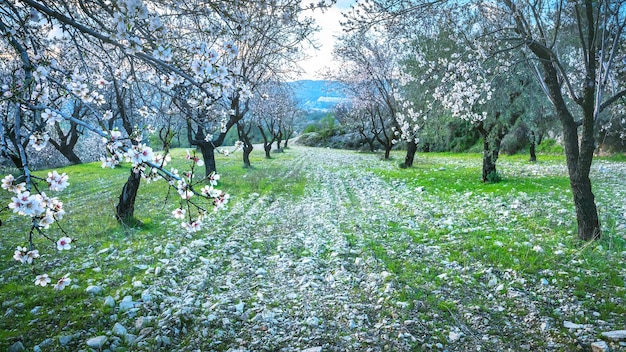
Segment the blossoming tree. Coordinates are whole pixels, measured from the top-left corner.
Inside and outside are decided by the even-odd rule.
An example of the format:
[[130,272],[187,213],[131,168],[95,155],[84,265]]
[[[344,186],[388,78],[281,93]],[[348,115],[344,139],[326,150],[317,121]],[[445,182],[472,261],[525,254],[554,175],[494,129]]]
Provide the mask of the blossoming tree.
[[[150,147],[140,142],[133,136],[125,136],[106,122],[112,118],[112,111],[106,109],[103,93],[106,71],[96,65],[73,65],[72,61],[64,62],[64,55],[70,53],[76,57],[106,53],[117,53],[121,65],[140,65],[146,75],[167,87],[174,82],[186,82],[207,95],[222,94],[230,89],[221,79],[212,76],[202,80],[190,74],[193,63],[183,59],[186,54],[199,51],[196,46],[189,46],[189,42],[172,40],[168,35],[173,27],[166,26],[157,13],[148,9],[159,8],[158,14],[170,11],[168,19],[189,15],[178,8],[132,0],[106,3],[43,2],[32,0],[14,2],[2,1],[0,20],[1,45],[9,53],[2,56],[2,97],[0,104],[3,117],[0,121],[0,148],[3,156],[17,156],[20,176],[8,175],[2,179],[2,188],[14,194],[7,209],[31,220],[31,230],[27,237],[28,247],[18,246],[14,258],[24,263],[30,263],[40,255],[34,247],[34,235],[39,234],[53,240],[45,231],[64,216],[63,204],[59,199],[49,197],[44,191],[44,184],[52,191],[60,191],[69,185],[67,175],[51,171],[45,179],[32,174],[29,164],[29,155],[43,149],[49,140],[48,121],[69,121],[106,139],[106,154],[105,165],[113,166],[125,160],[130,162],[134,173],[148,179],[163,178],[180,194],[180,205],[175,215],[186,214],[183,218],[183,227],[191,231],[198,230],[209,208],[189,201],[193,196],[206,199],[209,205],[220,208],[227,200],[227,196],[213,187],[219,176],[210,174],[206,185],[199,184],[192,171],[181,175],[175,170],[166,170],[167,156],[154,153]],[[68,106],[78,100],[90,114],[89,120],[79,119],[68,112]],[[72,239],[65,234],[57,241],[57,250],[70,249]],[[62,289],[69,281],[67,275],[59,279],[56,288]],[[45,286],[50,279],[42,273],[35,282]],[[214,70],[220,68],[209,61],[202,61]],[[195,164],[197,160],[190,157],[190,161]],[[52,91],[65,93],[52,95]],[[208,11],[217,11],[209,6]]]
[[492,38],[501,40],[525,54],[533,65],[538,81],[552,104],[563,130],[563,140],[570,181],[577,216],[578,237],[587,241],[601,237],[601,228],[589,175],[597,142],[595,138],[601,115],[612,113],[612,109],[619,109],[626,94],[626,86],[623,76],[625,65],[623,59],[626,48],[623,44],[626,37],[626,8],[621,1],[596,1],[584,0],[567,2],[543,3],[532,5],[521,1],[503,0],[483,3],[487,19],[500,30],[493,33]]

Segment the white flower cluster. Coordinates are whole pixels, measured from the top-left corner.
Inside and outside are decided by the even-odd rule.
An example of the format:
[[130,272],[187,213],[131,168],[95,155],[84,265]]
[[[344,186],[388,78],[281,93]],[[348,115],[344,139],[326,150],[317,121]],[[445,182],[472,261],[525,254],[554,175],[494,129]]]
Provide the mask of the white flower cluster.
[[[183,201],[188,203],[192,197],[197,196],[212,200],[212,204],[215,211],[222,209],[228,203],[229,195],[215,188],[220,177],[217,173],[211,173],[206,179],[208,185],[203,186],[198,193],[192,187],[193,176],[190,172],[185,178],[180,178],[176,183],[177,192]],[[184,220],[181,224],[182,228],[189,232],[195,232],[199,231],[207,214],[203,209],[198,208],[197,216],[193,216],[191,212],[187,212],[182,206],[172,211],[172,215],[177,219]],[[171,170],[176,174],[176,170]],[[171,180],[169,184],[174,184]]]
[[[33,229],[48,229],[54,222],[62,219],[65,213],[62,202],[58,198],[54,197],[50,198],[43,192],[32,194],[26,187],[26,183],[17,181],[13,175],[9,174],[1,180],[1,188],[15,194],[12,198],[7,208],[19,215],[31,218]],[[62,191],[69,185],[68,181],[68,177],[65,173],[59,174],[56,170],[48,173],[48,177],[45,179],[51,191]],[[24,264],[32,264],[34,260],[40,257],[39,251],[35,249],[18,246],[14,252],[13,259]],[[72,238],[64,236],[57,241],[57,250],[67,250],[71,249]],[[36,277],[35,284],[37,285],[46,286],[51,280],[46,273]],[[69,284],[70,280],[66,276],[61,278],[54,288],[60,290]]]
[[86,104],[94,103],[98,105],[102,105],[106,102],[103,95],[98,92],[94,90],[90,90],[86,82],[87,78],[76,69],[71,76],[70,81],[67,86],[67,89],[74,95],[82,100]]
[[[25,189],[25,183],[16,183],[13,175],[10,174],[2,179],[2,188],[15,194],[8,206],[8,208],[19,215],[31,217],[33,221],[33,226],[46,229],[55,221],[61,220],[65,212],[63,208],[63,203],[59,201],[56,197],[50,198],[43,192],[36,194],[31,194],[31,192]],[[64,172],[61,176],[55,171],[50,173],[46,181],[48,182],[50,190],[57,191],[61,191],[69,185],[67,181],[68,177]]]
[[495,88],[491,86],[490,80],[471,63],[453,56],[452,60],[459,59],[454,61],[443,58],[439,59],[439,66],[445,68],[445,72],[441,80],[442,84],[435,89],[433,96],[436,100],[440,101],[444,108],[448,109],[453,116],[475,123],[483,120],[487,118],[487,113],[484,111],[477,111],[477,108],[491,100],[492,95]]

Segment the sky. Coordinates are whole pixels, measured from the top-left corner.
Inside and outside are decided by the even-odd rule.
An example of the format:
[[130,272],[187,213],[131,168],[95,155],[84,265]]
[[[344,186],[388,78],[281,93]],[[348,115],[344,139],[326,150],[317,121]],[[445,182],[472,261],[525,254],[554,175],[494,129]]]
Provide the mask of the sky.
[[315,34],[315,40],[320,46],[319,50],[310,49],[307,54],[310,58],[299,63],[304,72],[298,79],[323,79],[322,73],[325,68],[333,65],[332,52],[336,36],[341,34],[340,20],[342,19],[341,12],[350,8],[350,5],[356,2],[356,0],[337,0],[337,3],[330,8],[324,11],[316,10],[310,14],[316,21],[321,30]]

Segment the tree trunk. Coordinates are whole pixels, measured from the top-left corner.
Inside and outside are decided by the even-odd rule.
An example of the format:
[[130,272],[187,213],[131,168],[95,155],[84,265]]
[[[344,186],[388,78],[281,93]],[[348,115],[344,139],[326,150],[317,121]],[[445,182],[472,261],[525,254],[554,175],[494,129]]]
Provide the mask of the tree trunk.
[[410,167],[412,166],[414,162],[414,158],[417,150],[417,143],[413,140],[408,142],[407,143],[407,151],[404,164],[405,167]]
[[[594,126],[593,111],[583,104],[582,138],[579,146],[578,131],[580,124],[576,122],[567,107],[561,93],[561,88],[555,68],[550,62],[543,62],[543,68],[546,73],[545,82],[558,117],[563,128],[563,140],[571,187],[576,210],[578,229],[578,237],[583,240],[593,240],[601,237],[601,229],[596,205],[589,175],[595,144],[593,133]],[[586,104],[593,104],[593,99],[589,99]]]
[[243,161],[245,169],[246,168],[251,168],[251,164],[249,156],[253,150],[253,146],[251,145],[248,146],[244,145],[244,146],[242,149]]
[[487,137],[484,137],[483,148],[482,178],[482,182],[492,182],[496,181],[497,176],[496,163],[499,153],[496,147],[493,151],[491,147]]
[[536,150],[536,137],[534,131],[530,131],[530,157],[529,161],[531,162],[535,162],[537,161]]
[[135,221],[134,216],[135,202],[141,179],[141,173],[135,173],[131,168],[129,177],[123,188],[119,197],[119,201],[116,207],[116,219],[121,223],[127,225],[133,224]]
[[73,165],[80,164],[82,164],[82,161],[74,151],[74,147],[72,146],[67,145],[59,144],[50,140],[51,144]]
[[270,159],[271,157],[271,155],[270,155],[272,143],[264,143],[265,158]]
[[390,156],[390,152],[392,148],[392,145],[390,144],[387,146],[385,146],[384,159],[387,160],[388,160]]
[[212,143],[208,142],[200,142],[202,143],[197,143],[202,155],[205,166],[205,175],[207,176],[216,171],[215,152],[215,148]]

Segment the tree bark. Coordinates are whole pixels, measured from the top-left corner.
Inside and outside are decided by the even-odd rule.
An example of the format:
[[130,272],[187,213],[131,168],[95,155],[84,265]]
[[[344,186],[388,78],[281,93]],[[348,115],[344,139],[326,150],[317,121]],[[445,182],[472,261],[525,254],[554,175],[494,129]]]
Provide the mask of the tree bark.
[[200,149],[203,159],[205,166],[205,175],[207,176],[217,171],[216,169],[215,152],[215,148],[212,143],[203,141],[204,142],[196,143],[197,147]]
[[390,156],[390,152],[392,148],[392,144],[390,143],[388,143],[390,144],[385,146],[384,159],[387,160],[388,160]]
[[270,156],[271,151],[272,143],[264,143],[265,158],[269,159],[271,158],[271,154]]
[[530,131],[530,157],[529,161],[531,162],[535,162],[537,161],[536,150],[536,137],[534,131]]
[[407,151],[404,164],[404,167],[410,167],[412,166],[414,162],[414,158],[417,151],[417,143],[413,140],[408,142],[407,143]]
[[243,163],[245,168],[251,168],[251,164],[249,156],[253,150],[253,146],[250,140],[249,135],[251,128],[251,124],[248,124],[248,129],[246,129],[246,125],[240,121],[237,124],[237,129],[239,140],[243,143],[242,148],[242,153]]
[[496,150],[490,150],[488,144],[489,143],[483,143],[488,145],[484,147],[483,154],[482,177],[482,182],[493,182],[497,181],[497,174],[496,163],[500,153]]
[[251,145],[245,145],[244,143],[244,147],[242,149],[243,161],[245,169],[246,168],[251,168],[250,155],[253,150],[253,146]]
[[[594,113],[596,90],[600,89],[596,79],[598,59],[596,52],[598,45],[598,33],[595,33],[597,23],[594,14],[596,3],[590,0],[583,1],[582,10],[577,20],[580,29],[586,24],[586,34],[579,30],[579,39],[586,57],[584,63],[586,73],[582,97],[574,97],[574,102],[582,108],[582,122],[578,123],[574,119],[563,98],[562,81],[557,71],[558,59],[552,49],[530,33],[530,27],[524,22],[512,1],[506,0],[505,3],[509,9],[514,10],[518,32],[522,35],[522,43],[528,47],[539,60],[544,72],[543,80],[549,97],[554,107],[563,129],[563,139],[569,177],[576,210],[578,229],[578,237],[583,240],[597,239],[601,237],[601,229],[589,175],[595,147],[594,132],[595,117]],[[579,145],[578,129],[582,125],[582,131]]]
[[142,174],[134,172],[131,168],[129,177],[123,188],[116,206],[116,220],[122,224],[129,225],[134,223],[135,221],[134,217],[135,203],[136,198],[140,184]]
[[[576,122],[567,107],[561,93],[561,88],[555,68],[550,62],[544,62],[543,67],[546,74],[545,81],[557,114],[563,128],[563,139],[568,172],[576,210],[578,229],[578,237],[582,240],[593,240],[601,237],[601,229],[596,205],[589,175],[595,144],[593,134],[593,111],[583,105],[582,137],[579,146],[578,131],[580,124]],[[592,98],[587,104],[593,104]]]

